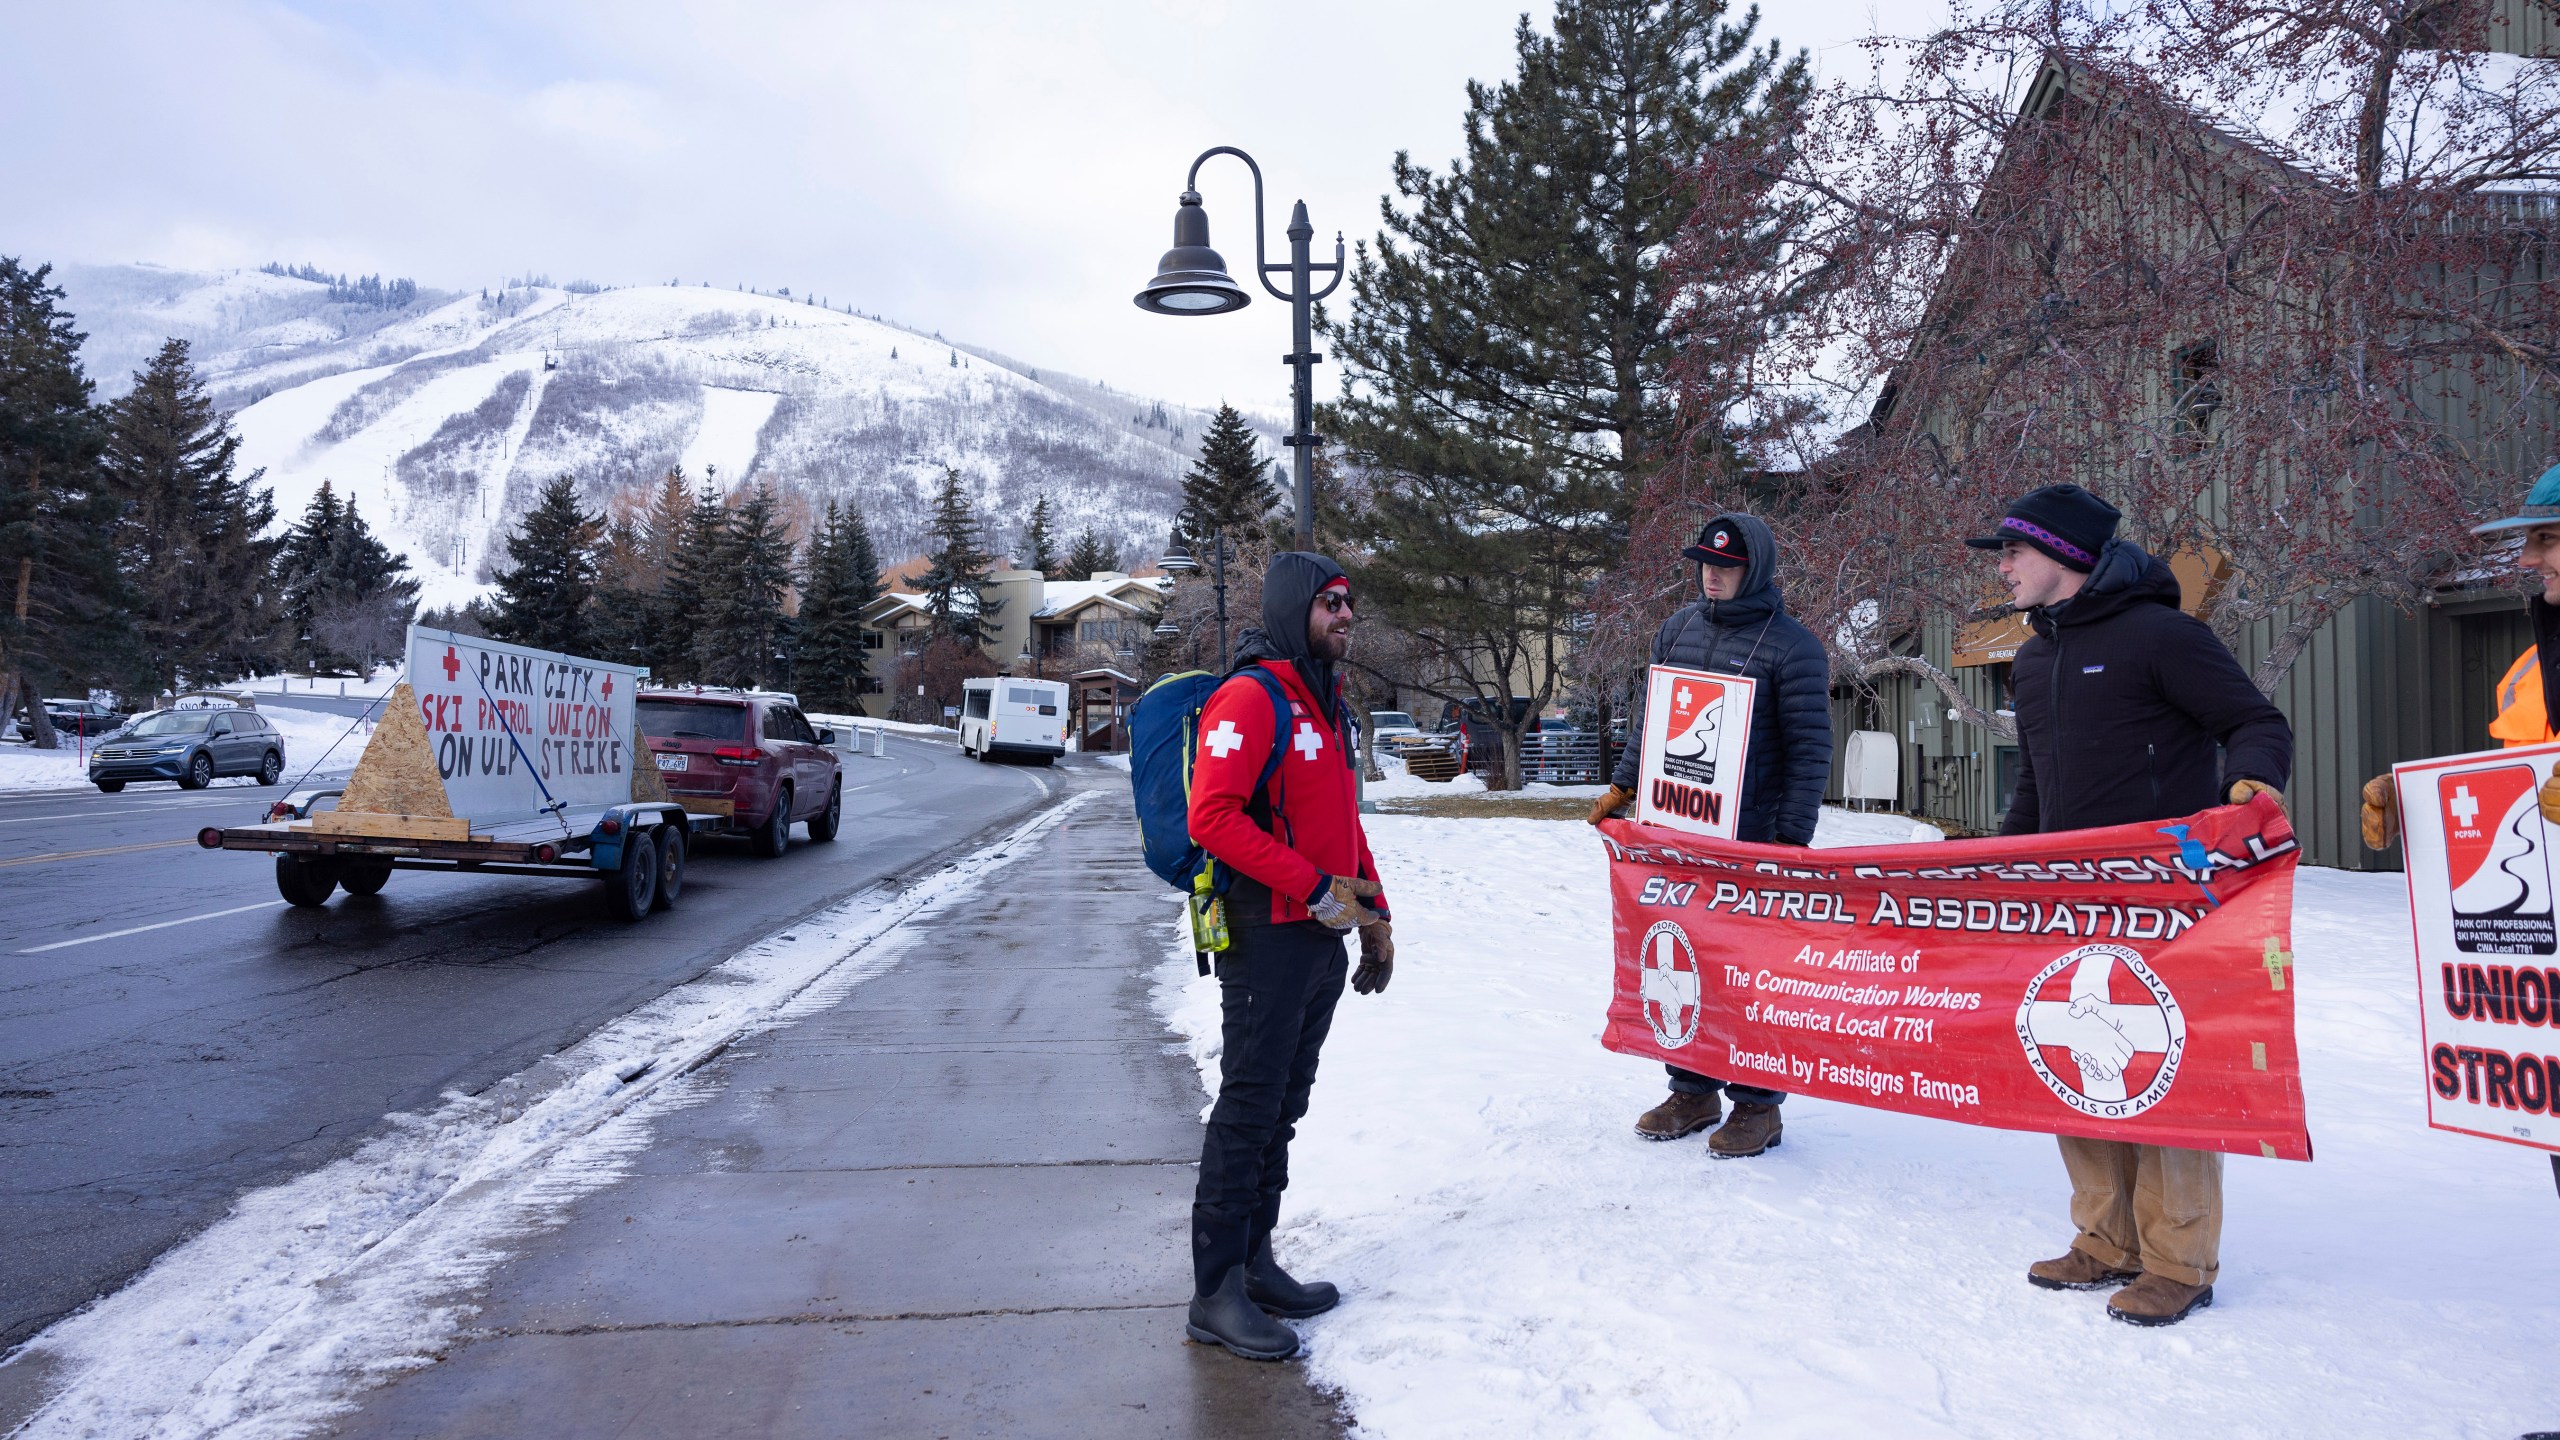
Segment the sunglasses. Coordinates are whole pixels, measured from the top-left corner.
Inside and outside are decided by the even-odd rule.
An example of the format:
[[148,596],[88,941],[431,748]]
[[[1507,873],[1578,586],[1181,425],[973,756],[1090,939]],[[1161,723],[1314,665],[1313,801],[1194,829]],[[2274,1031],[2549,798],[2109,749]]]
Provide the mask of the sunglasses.
[[1319,595],[1317,599],[1329,615],[1355,612],[1355,603],[1348,591],[1330,590]]

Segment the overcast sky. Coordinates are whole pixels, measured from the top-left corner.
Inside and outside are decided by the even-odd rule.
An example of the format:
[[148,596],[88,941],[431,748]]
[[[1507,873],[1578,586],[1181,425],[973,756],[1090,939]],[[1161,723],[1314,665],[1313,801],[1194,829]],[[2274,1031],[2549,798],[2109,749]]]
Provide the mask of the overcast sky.
[[[1299,0],[1288,5],[1217,0],[843,0],[814,4],[679,5],[657,0],[452,0],[407,4],[11,0],[0,60],[0,125],[13,139],[0,251],[32,259],[215,267],[303,261],[465,290],[528,272],[627,284],[679,279],[804,292],[1158,397],[1279,408],[1285,401],[1286,310],[1267,298],[1237,315],[1188,321],[1148,316],[1129,300],[1166,245],[1186,163],[1211,144],[1246,147],[1265,167],[1275,245],[1291,200],[1306,199],[1326,251],[1335,230],[1370,236],[1398,147],[1437,167],[1457,149],[1466,80],[1510,75],[1517,15],[1544,20],[1548,0]],[[1771,32],[1831,67],[1864,67],[1853,43],[1880,23],[1872,4],[1797,5]],[[1215,241],[1240,276],[1252,253],[1250,177],[1230,159],[1203,174]],[[1890,0],[1894,18],[1935,9],[1934,0]]]

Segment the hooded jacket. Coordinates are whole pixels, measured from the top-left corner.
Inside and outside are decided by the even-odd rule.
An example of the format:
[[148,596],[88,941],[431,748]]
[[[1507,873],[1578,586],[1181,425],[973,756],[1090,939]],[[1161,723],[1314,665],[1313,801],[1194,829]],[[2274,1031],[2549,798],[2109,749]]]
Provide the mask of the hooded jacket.
[[[1219,687],[1202,710],[1187,819],[1191,836],[1225,867],[1269,890],[1271,924],[1309,920],[1308,904],[1335,874],[1379,879],[1358,814],[1357,733],[1331,664],[1310,656],[1306,638],[1309,610],[1317,594],[1344,572],[1324,556],[1287,551],[1275,558],[1264,582],[1263,625],[1240,635],[1237,673]],[[1274,706],[1262,684],[1240,672],[1255,665],[1279,680],[1290,703],[1289,735],[1276,735]],[[1266,792],[1257,797],[1254,789],[1275,743],[1286,746]],[[1382,915],[1389,913],[1382,895],[1365,903]]]
[[[1719,602],[1703,597],[1667,618],[1651,648],[1652,663],[1747,676],[1757,682],[1736,835],[1742,841],[1809,844],[1814,834],[1833,752],[1827,655],[1814,635],[1787,613],[1775,582],[1776,544],[1772,530],[1755,516],[1729,512],[1713,523],[1737,527],[1746,537],[1749,561],[1735,598]],[[1630,793],[1638,787],[1641,747],[1630,745],[1621,755],[1611,782]],[[1631,733],[1643,734],[1642,688]]]
[[2176,818],[2224,803],[2229,783],[2245,777],[2282,789],[2289,779],[2293,744],[2289,721],[2259,692],[2209,626],[2180,610],[2180,586],[2167,565],[2125,540],[2110,540],[2081,591],[2066,601],[2027,612],[2033,633],[2015,655],[2011,679],[2023,762],[2001,833],[2025,834]]

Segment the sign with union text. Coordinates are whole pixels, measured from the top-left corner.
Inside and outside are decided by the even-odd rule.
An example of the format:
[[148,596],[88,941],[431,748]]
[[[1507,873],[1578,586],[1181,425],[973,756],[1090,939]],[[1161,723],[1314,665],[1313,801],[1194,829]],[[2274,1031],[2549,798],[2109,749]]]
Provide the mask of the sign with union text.
[[573,810],[625,803],[631,800],[634,700],[642,671],[629,667],[414,626],[409,633],[408,676],[453,813],[480,825],[539,814],[548,795]]
[[1705,839],[1620,820],[1601,825],[1610,856],[1616,970],[1604,1044],[1729,1081],[1980,1125],[2305,1160],[2311,1152],[2295,1047],[2290,919],[2297,841],[2280,807],[2263,799],[2156,824],[1915,845],[1816,850]]
[[2407,763],[2395,767],[2419,978],[2422,1053],[2430,1126],[2560,1152],[2560,1021],[2560,935],[2555,935],[2553,831],[2540,812],[2537,793],[2560,756],[2560,745],[2540,745]]
[[1655,664],[1649,668],[1635,815],[1640,824],[1729,839],[1736,834],[1757,682],[1750,678]]

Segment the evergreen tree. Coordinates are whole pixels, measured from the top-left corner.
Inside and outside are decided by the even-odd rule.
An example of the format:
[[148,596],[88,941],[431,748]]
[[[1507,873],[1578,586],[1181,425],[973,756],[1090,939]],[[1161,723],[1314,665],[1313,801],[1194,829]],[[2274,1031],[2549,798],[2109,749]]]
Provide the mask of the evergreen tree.
[[774,493],[761,483],[729,513],[717,556],[719,583],[705,594],[696,649],[698,669],[708,683],[758,688],[784,683],[791,629],[784,607],[795,583],[791,539]]
[[643,516],[624,513],[606,523],[596,551],[596,583],[589,607],[587,653],[595,657],[649,667],[648,650],[663,569],[651,562]]
[[497,575],[493,637],[539,649],[585,655],[589,639],[589,604],[595,591],[600,518],[581,509],[572,478],[560,474],[546,484],[537,502],[506,542],[507,568]]
[[945,479],[935,499],[928,527],[936,548],[928,553],[929,568],[919,582],[936,634],[980,646],[991,638],[1000,603],[983,592],[994,559],[985,551],[980,523],[964,491],[958,470],[946,465]]
[[[728,515],[717,487],[706,481],[685,509],[679,530],[674,535],[659,596],[658,623],[651,642],[653,675],[671,683],[703,680],[696,641],[705,606],[724,582],[721,570],[727,541]],[[653,505],[652,533],[659,533],[667,518]]]
[[830,503],[808,549],[797,640],[795,680],[806,704],[847,713],[856,708],[869,664],[859,616],[880,593],[877,559],[860,512]]
[[284,538],[276,560],[277,584],[282,596],[287,644],[306,670],[314,665],[312,630],[330,552],[341,527],[344,509],[334,492],[334,483],[326,478]]
[[1052,580],[1065,578],[1062,557],[1058,554],[1053,509],[1050,499],[1044,494],[1035,501],[1024,536],[1024,547],[1028,553],[1024,560],[1026,566]]
[[1090,580],[1098,572],[1120,570],[1121,562],[1117,549],[1090,527],[1079,533],[1064,565],[1067,579]]
[[[1807,91],[1805,60],[1755,43],[1756,9],[1728,22],[1723,0],[1558,0],[1549,37],[1520,22],[1517,76],[1497,86],[1470,83],[1464,158],[1439,175],[1398,156],[1386,232],[1362,251],[1348,324],[1330,327],[1350,385],[1323,425],[1369,480],[1370,501],[1351,525],[1361,593],[1384,618],[1424,642],[1432,670],[1487,679],[1475,686],[1505,733],[1504,785],[1516,785],[1519,732],[1552,699],[1593,578],[1622,558],[1635,495],[1673,446],[1673,294],[1661,262],[1695,198],[1688,176],[1706,151],[1755,137]],[[1532,700],[1515,717],[1512,693]]]
[[376,659],[398,653],[402,632],[414,613],[419,582],[408,574],[406,558],[392,554],[369,530],[351,499],[341,503],[326,480],[284,539],[276,563],[274,586],[282,597],[287,647],[308,670],[328,665],[369,666]]
[[268,658],[283,615],[274,566],[283,541],[261,538],[274,518],[274,503],[255,475],[234,475],[238,440],[193,371],[186,341],[168,340],[127,394],[108,407],[104,473],[121,506],[117,546],[144,654],[156,681],[175,690],[184,675],[229,677]]
[[[140,657],[113,548],[116,503],[97,467],[104,439],[77,352],[84,338],[59,306],[63,291],[47,283],[51,267],[24,268],[15,258],[0,257],[0,716],[22,698],[138,677]],[[53,735],[39,704],[27,706],[38,746],[50,747]]]
[[1200,458],[1183,479],[1183,502],[1175,523],[1178,534],[1203,539],[1222,527],[1231,543],[1240,542],[1280,505],[1280,495],[1255,435],[1240,413],[1222,402],[1204,436]]

